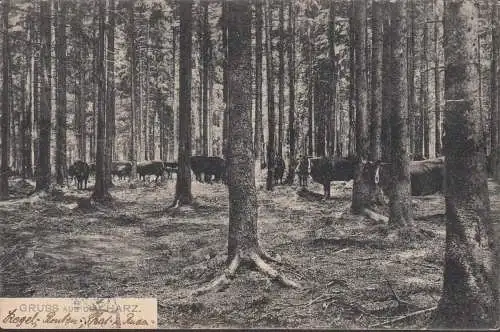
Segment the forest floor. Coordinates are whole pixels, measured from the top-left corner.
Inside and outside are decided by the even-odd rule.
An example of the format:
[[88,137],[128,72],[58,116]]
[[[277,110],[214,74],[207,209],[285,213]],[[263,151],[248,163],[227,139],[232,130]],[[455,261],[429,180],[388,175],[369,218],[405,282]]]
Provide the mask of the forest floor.
[[[20,179],[11,181],[13,199],[0,204],[0,256],[2,297],[157,297],[159,327],[170,328],[228,327],[339,328],[424,328],[432,315],[432,309],[440,298],[445,237],[444,198],[440,195],[412,198],[415,223],[422,236],[415,242],[394,244],[387,238],[387,226],[350,213],[352,183],[332,182],[332,198],[326,201],[298,195],[299,186],[277,186],[273,192],[258,190],[259,216],[258,228],[261,246],[270,253],[281,256],[283,264],[274,266],[286,276],[299,282],[304,287],[298,290],[285,288],[255,271],[245,267],[240,268],[231,284],[222,291],[192,297],[191,292],[221,274],[225,267],[228,224],[228,205],[227,188],[221,184],[204,184],[193,181],[192,191],[197,203],[196,207],[182,207],[173,212],[165,212],[173,200],[175,181],[139,184],[138,189],[129,189],[127,182],[119,182],[111,191],[114,201],[110,207],[84,208],[81,203],[91,194],[90,190],[65,189],[58,197],[14,198],[30,189],[29,184]],[[490,196],[494,222],[500,236],[500,186],[490,181]],[[322,187],[310,183],[309,190],[322,194]],[[407,315],[422,310],[418,315]]]

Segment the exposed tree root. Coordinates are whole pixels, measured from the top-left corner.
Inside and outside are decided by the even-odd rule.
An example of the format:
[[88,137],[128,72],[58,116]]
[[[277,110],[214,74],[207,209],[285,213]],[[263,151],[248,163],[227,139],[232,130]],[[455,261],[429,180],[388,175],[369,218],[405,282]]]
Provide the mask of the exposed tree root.
[[365,216],[377,222],[379,222],[388,223],[389,219],[388,217],[384,216],[373,211],[367,208],[364,208],[362,212]]
[[257,268],[260,272],[281,283],[282,285],[293,288],[302,288],[299,284],[294,281],[287,278],[281,274],[276,270],[269,265],[256,253],[250,254],[250,258],[255,264]]
[[417,311],[409,314],[402,317],[398,317],[398,318],[371,325],[370,324],[369,328],[377,327],[389,324],[392,324],[401,321],[405,319],[429,312],[433,311],[437,309],[437,306],[436,306],[422,310]]
[[296,282],[287,278],[272,267],[263,260],[263,256],[266,255],[266,259],[274,260],[271,256],[260,249],[259,248],[259,253],[252,252],[248,255],[242,255],[241,253],[237,253],[227,268],[222,275],[216,278],[206,286],[197,289],[191,294],[197,296],[212,291],[219,291],[230,283],[242,261],[246,263],[251,263],[263,274],[274,280],[276,280],[284,286],[299,289],[302,287]]
[[264,259],[270,262],[271,262],[282,265],[283,263],[280,256],[278,256],[274,257],[263,249],[261,248],[259,248],[259,255]]
[[225,270],[223,274],[215,279],[206,286],[199,288],[193,292],[193,295],[201,295],[208,292],[213,290],[218,291],[230,283],[230,279],[235,275],[236,271],[240,264],[240,255],[236,254],[226,270]]

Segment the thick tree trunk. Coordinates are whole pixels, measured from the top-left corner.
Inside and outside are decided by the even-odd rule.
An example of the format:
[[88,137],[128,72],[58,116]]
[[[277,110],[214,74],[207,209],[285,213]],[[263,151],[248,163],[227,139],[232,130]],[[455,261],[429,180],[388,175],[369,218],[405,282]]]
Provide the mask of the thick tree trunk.
[[229,173],[228,180],[230,210],[229,214],[228,261],[231,261],[238,251],[257,251],[259,245],[257,235],[257,194],[255,186],[254,161],[252,146],[251,105],[251,86],[246,83],[251,81],[250,53],[251,42],[250,33],[250,13],[248,1],[238,1],[236,2],[228,2],[229,26],[228,32],[229,76],[229,84],[231,91],[229,110],[229,145],[231,152],[228,162],[228,169]]
[[202,99],[203,103],[202,118],[203,122],[202,135],[202,151],[203,155],[209,155],[209,114],[208,91],[209,68],[211,64],[211,55],[209,51],[210,45],[210,28],[208,16],[209,8],[209,2],[205,0],[202,4],[203,8],[203,24],[202,57],[203,61],[202,90]]
[[[381,144],[381,148],[382,160],[389,163],[391,159],[391,120],[392,98],[392,84],[391,77],[392,61],[391,57],[392,53],[392,29],[389,15],[384,16],[383,28],[384,32],[383,39],[383,56],[382,65],[383,69],[382,86],[382,103],[384,112],[382,112]],[[384,8],[388,8],[387,3]]]
[[116,135],[115,114],[115,87],[114,83],[115,71],[115,58],[114,54],[115,50],[114,46],[115,26],[115,0],[109,0],[108,7],[108,19],[107,42],[107,63],[106,70],[107,68],[106,97],[106,154],[105,175],[108,187],[112,186],[112,176],[111,172],[113,156],[115,152],[115,139]]
[[491,116],[490,125],[491,152],[490,166],[492,169],[494,178],[498,180],[500,173],[497,167],[499,155],[498,124],[498,87],[497,64],[499,52],[498,49],[498,39],[497,22],[498,18],[497,9],[497,1],[491,1],[491,30],[492,34],[491,47],[490,80],[490,118]]
[[175,200],[173,205],[182,204],[189,204],[192,202],[191,183],[191,169],[190,165],[191,149],[191,81],[192,75],[191,71],[192,65],[191,55],[192,51],[192,0],[188,0],[179,2],[180,24],[180,53],[179,57],[180,61],[179,88],[179,145],[178,160],[179,168],[177,176]]
[[262,138],[263,130],[262,113],[263,109],[262,104],[262,62],[263,57],[262,46],[262,33],[263,21],[262,0],[255,0],[255,7],[255,64],[256,62],[255,75],[256,86],[255,93],[255,122],[254,143],[255,159],[257,163],[263,163],[263,155],[262,146],[263,142]]
[[[23,145],[22,174],[23,178],[30,178],[33,176],[32,165],[33,161],[32,156],[32,112],[33,96],[31,92],[33,82],[32,81],[32,72],[33,48],[31,44],[27,47],[25,61],[26,59],[26,70],[24,83],[22,87],[26,97],[26,91],[27,93],[27,104],[25,105],[23,119]],[[34,42],[34,33],[33,18],[27,18],[26,27],[27,38],[30,42]]]
[[446,241],[443,289],[432,327],[455,329],[482,329],[498,327],[499,314],[497,242],[495,238],[490,211],[485,159],[486,144],[480,122],[480,113],[478,97],[478,67],[473,59],[477,58],[477,38],[479,27],[479,9],[473,0],[445,2],[444,42],[445,64],[445,94],[446,106],[444,123],[445,129],[444,146],[446,177]]
[[416,18],[416,7],[415,0],[410,0],[408,4],[409,27],[409,31],[407,53],[407,60],[408,66],[407,70],[408,76],[408,107],[409,129],[410,154],[413,159],[415,142],[415,116],[416,112],[415,85],[415,68],[416,70],[415,62],[415,46],[416,26],[415,22]]
[[424,7],[423,12],[424,14],[422,18],[424,22],[423,27],[423,33],[421,49],[421,67],[420,71],[421,79],[421,83],[420,87],[421,101],[420,101],[423,130],[423,156],[427,159],[431,157],[431,151],[430,147],[431,143],[430,137],[431,133],[431,119],[429,105],[429,69],[428,56],[429,42],[428,13],[429,9],[430,9],[427,2],[430,0],[424,0],[423,5]]
[[411,226],[412,216],[411,217],[410,182],[410,153],[408,131],[408,90],[407,81],[404,75],[407,71],[406,52],[406,39],[405,32],[407,31],[406,12],[405,3],[401,1],[397,1],[391,4],[391,20],[393,27],[393,36],[392,69],[390,78],[393,83],[392,99],[393,103],[391,123],[392,123],[391,134],[392,141],[391,142],[392,183],[389,202],[390,210],[389,225],[392,227],[402,227]]
[[370,160],[374,161],[381,160],[382,156],[381,147],[382,110],[382,93],[383,49],[383,17],[382,4],[374,1],[372,3],[372,18],[371,22],[372,26],[372,45],[371,78],[371,100],[370,123]]
[[96,75],[98,77],[97,81],[98,85],[98,109],[96,141],[96,153],[95,172],[96,170],[94,191],[92,197],[95,201],[108,201],[111,197],[108,191],[107,181],[105,171],[106,157],[105,153],[106,147],[106,137],[105,108],[106,102],[105,98],[106,90],[105,67],[104,68],[105,46],[104,40],[105,26],[105,1],[100,1],[98,6],[99,8],[99,21],[98,44],[98,50],[95,76]]
[[65,181],[67,172],[66,169],[66,129],[67,125],[66,120],[66,114],[67,110],[66,101],[66,33],[66,1],[61,1],[57,0],[55,4],[57,12],[56,43],[56,61],[57,69],[56,110],[56,166],[56,181],[58,185],[63,185]]
[[130,130],[129,153],[129,159],[132,164],[130,182],[131,180],[133,188],[137,175],[137,164],[136,141],[136,89],[137,85],[136,64],[136,37],[134,11],[134,2],[130,1],[128,5],[129,23],[129,40],[130,64],[131,78],[130,82],[131,112],[130,117],[131,121]]
[[283,147],[284,141],[283,137],[284,115],[284,105],[285,85],[284,81],[285,75],[284,43],[284,5],[285,7],[284,0],[279,0],[279,37],[278,46],[279,64],[278,79],[279,83],[278,102],[278,134],[277,155],[281,158],[283,158]]
[[356,142],[355,134],[356,130],[356,101],[355,103],[356,95],[356,81],[355,77],[356,75],[355,70],[356,66],[355,45],[355,33],[354,10],[354,2],[357,0],[351,0],[350,16],[349,21],[349,89],[349,117],[348,140],[348,156],[355,156]]
[[434,0],[435,21],[434,26],[434,73],[435,103],[434,107],[435,115],[435,155],[440,156],[442,152],[442,132],[441,127],[442,119],[441,112],[442,114],[441,105],[441,73],[439,52],[441,44],[439,40],[439,28],[441,24],[440,19],[439,13],[438,0]]
[[2,53],[2,108],[1,131],[1,136],[2,148],[1,152],[0,197],[1,200],[7,199],[9,195],[8,188],[9,164],[9,86],[9,79],[10,75],[9,71],[10,67],[9,60],[10,56],[8,32],[9,19],[9,13],[10,1],[7,0],[2,3],[2,28],[3,32]]
[[329,5],[328,34],[329,48],[329,71],[330,73],[328,77],[329,83],[329,92],[327,93],[328,99],[327,121],[326,126],[327,155],[331,156],[335,156],[336,140],[336,111],[336,96],[337,74],[335,50],[335,2],[330,0]]
[[[355,72],[356,98],[356,156],[362,160],[367,160],[369,151],[369,142],[368,137],[369,129],[367,103],[368,92],[367,89],[367,78],[365,45],[366,33],[366,7],[364,1],[354,1],[354,17],[355,36],[354,43],[356,68]],[[356,214],[360,213],[370,204],[371,196],[371,186],[363,180],[361,166],[362,165],[358,165],[354,178],[351,210]]]
[[311,30],[310,23],[306,23],[308,24],[307,31],[308,38],[307,47],[307,60],[308,70],[307,68],[308,76],[307,86],[308,110],[308,123],[307,140],[308,146],[307,151],[307,155],[312,156],[314,155],[313,144],[313,76],[314,78],[313,69],[313,47],[311,37]]
[[295,17],[294,2],[290,2],[288,14],[289,19],[288,24],[288,46],[287,50],[288,54],[288,63],[289,85],[289,101],[288,124],[289,150],[289,154],[287,182],[289,184],[293,184],[296,164],[296,138],[295,115]]
[[229,1],[228,6],[229,73],[230,95],[229,117],[230,127],[229,142],[230,150],[228,162],[229,216],[228,249],[228,266],[223,275],[215,279],[209,285],[197,290],[196,294],[204,293],[228,284],[230,279],[234,277],[240,264],[254,266],[264,274],[273,279],[279,281],[286,286],[299,287],[296,283],[285,278],[277,271],[265,262],[264,259],[273,259],[259,247],[257,228],[257,191],[255,186],[254,159],[254,154],[252,142],[252,86],[247,83],[251,80],[252,68],[247,64],[251,63],[251,18],[249,1]]
[[275,154],[275,120],[274,97],[274,85],[273,62],[271,32],[272,22],[272,8],[269,0],[266,0],[266,41],[266,69],[267,75],[268,121],[268,133],[267,156],[267,173],[266,190],[273,190],[274,178]]
[[229,95],[228,77],[229,73],[228,72],[228,32],[227,27],[228,21],[228,17],[227,6],[228,8],[227,0],[223,0],[222,17],[222,43],[224,55],[223,72],[223,99],[225,107],[223,113],[223,121],[222,144],[222,152],[223,156],[227,161],[228,155],[228,111],[229,100],[228,93]]
[[40,26],[41,46],[40,55],[41,79],[40,106],[38,123],[39,129],[39,135],[38,157],[37,172],[36,191],[48,191],[51,181],[50,154],[51,126],[51,103],[50,99],[51,95],[51,53],[50,49],[51,41],[51,13],[50,4],[46,1],[40,2]]

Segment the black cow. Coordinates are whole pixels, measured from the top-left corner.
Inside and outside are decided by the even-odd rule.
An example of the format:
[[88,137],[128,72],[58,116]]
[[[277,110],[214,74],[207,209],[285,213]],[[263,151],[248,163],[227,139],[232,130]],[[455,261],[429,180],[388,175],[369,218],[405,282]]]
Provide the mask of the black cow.
[[[444,157],[439,157],[441,158],[430,159],[419,161],[410,161],[410,168],[411,194],[413,196],[420,196],[431,195],[444,190],[445,170]],[[391,164],[387,163],[382,163],[380,166],[379,176],[380,180],[379,183],[383,191],[387,192],[391,187],[392,174],[391,169]]]
[[145,181],[145,176],[148,175],[155,175],[156,177],[155,182],[157,182],[159,178],[163,176],[165,169],[164,162],[162,161],[145,161],[137,163],[137,172],[140,178],[144,181]]
[[112,166],[111,173],[113,176],[117,176],[120,179],[125,179],[123,178],[128,177],[130,178],[132,166],[131,162],[127,161],[112,161]]
[[89,171],[90,169],[89,175],[95,176],[96,172],[96,164],[94,163],[90,163],[89,166]]
[[221,158],[212,156],[213,157],[203,156],[192,156],[190,160],[191,162],[191,168],[194,173],[196,178],[199,182],[203,182],[202,177],[202,173],[204,178],[205,182],[211,183],[213,175],[215,181],[225,181],[226,167],[225,160]]
[[282,157],[281,156],[277,156],[275,162],[274,174],[275,184],[282,184],[282,181],[285,169],[285,163]]
[[318,158],[309,158],[309,163],[310,173],[313,180],[314,181],[323,185],[325,198],[330,198],[331,181],[349,181],[354,179],[356,167],[361,167],[361,177],[367,181],[369,181],[376,178],[378,183],[378,173],[380,162],[362,161],[358,158],[353,158],[343,159],[327,157],[322,157]]
[[87,185],[88,179],[90,172],[90,168],[89,166],[86,162],[78,160],[73,163],[68,169],[68,174],[70,178],[76,179],[77,185],[77,189],[83,189],[83,182],[85,185],[85,189],[87,189]]

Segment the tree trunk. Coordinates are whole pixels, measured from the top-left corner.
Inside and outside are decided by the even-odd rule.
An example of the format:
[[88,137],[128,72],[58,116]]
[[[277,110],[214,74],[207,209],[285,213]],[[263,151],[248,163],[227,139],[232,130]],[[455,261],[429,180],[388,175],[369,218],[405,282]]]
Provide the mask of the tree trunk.
[[336,96],[337,74],[335,50],[335,2],[330,0],[329,5],[328,35],[329,47],[329,70],[330,74],[328,76],[330,93],[327,93],[328,99],[327,106],[328,104],[326,129],[327,137],[326,136],[327,145],[326,149],[328,155],[333,156],[335,155],[336,141],[336,111],[335,113],[336,105]]
[[266,0],[266,53],[267,88],[268,108],[268,133],[267,156],[267,169],[268,167],[266,186],[266,190],[273,190],[274,178],[275,152],[275,121],[274,98],[274,82],[273,67],[272,44],[271,36],[272,18],[272,7],[269,0]]
[[[384,112],[382,112],[381,144],[382,161],[390,162],[391,158],[391,114],[390,110],[392,109],[392,86],[391,75],[392,61],[391,57],[392,53],[392,29],[390,19],[388,15],[385,15],[383,23],[383,56],[382,65],[383,69],[382,86],[382,103]],[[384,7],[388,7],[387,3]]]
[[[356,67],[355,74],[356,96],[356,156],[362,160],[367,160],[369,151],[369,143],[368,136],[369,130],[367,102],[366,57],[365,38],[366,40],[366,10],[365,1],[354,1],[354,17],[355,37],[354,42]],[[354,178],[351,208],[354,214],[358,214],[362,212],[364,208],[368,206],[370,202],[371,190],[369,183],[363,181],[361,165],[358,165]]]
[[98,50],[96,67],[97,71],[95,73],[98,85],[98,109],[96,141],[95,184],[92,198],[97,201],[108,201],[111,197],[108,191],[107,181],[105,172],[106,156],[106,137],[105,108],[106,102],[105,98],[106,90],[105,67],[104,68],[105,46],[104,40],[105,28],[105,2],[100,0],[98,4],[99,10],[99,21],[98,44]]
[[115,145],[116,130],[115,119],[115,87],[114,83],[115,77],[115,58],[114,54],[115,50],[114,46],[115,26],[115,0],[109,0],[108,7],[108,19],[107,42],[107,72],[106,93],[107,91],[106,100],[106,154],[105,175],[108,187],[112,186],[112,175],[111,173],[113,156],[116,150]]
[[[251,41],[250,30],[250,10],[248,2],[240,1],[236,2],[228,2],[228,21],[229,86],[231,86],[231,93],[229,111],[229,128],[231,132],[229,136],[229,145],[231,152],[231,156],[228,160],[228,183],[230,206],[229,218],[228,257],[229,262],[239,251],[258,250],[259,245],[257,235],[257,194],[255,186],[255,179],[253,166],[254,162],[252,150],[251,101],[251,86],[246,83],[251,81],[250,54]],[[267,35],[268,48],[270,42]]]
[[296,140],[295,117],[295,17],[294,2],[290,1],[289,4],[288,18],[289,16],[288,27],[288,63],[289,85],[289,103],[288,124],[289,146],[289,156],[287,182],[289,184],[293,184],[296,164]]
[[439,45],[441,45],[439,41],[439,27],[441,23],[439,20],[440,19],[439,12],[438,4],[438,0],[434,0],[435,19],[434,28],[434,64],[435,96],[435,105],[434,109],[435,113],[435,152],[437,156],[440,156],[442,152],[442,147],[441,112],[441,83],[439,51]]
[[144,104],[142,118],[142,131],[144,146],[144,159],[149,161],[150,154],[149,132],[149,127],[153,125],[149,122],[150,114],[149,106],[150,94],[150,62],[151,62],[149,53],[151,40],[150,37],[150,24],[148,19],[147,28],[147,33],[146,40],[147,42],[145,54],[146,64],[145,82],[145,96],[143,96],[144,101],[143,104]]
[[56,53],[57,79],[56,100],[56,166],[56,181],[58,185],[63,185],[66,178],[66,126],[66,114],[67,110],[66,101],[66,31],[66,1],[57,0],[55,4],[57,12],[56,43],[55,49]]
[[355,77],[356,75],[355,70],[356,66],[355,45],[355,27],[354,16],[354,2],[358,0],[351,0],[350,16],[349,21],[349,89],[349,118],[348,141],[348,156],[355,156],[356,142],[355,134],[356,128],[356,101],[355,103],[356,95],[356,81]]
[[421,79],[421,84],[420,89],[421,99],[420,103],[421,109],[421,119],[423,127],[423,157],[427,159],[430,157],[430,127],[429,96],[429,76],[428,53],[429,38],[428,19],[428,13],[429,7],[426,3],[430,0],[424,0],[423,4],[424,8],[423,11],[424,14],[422,18],[424,20],[423,29],[423,33],[421,49],[421,67],[420,71]]
[[179,57],[180,61],[179,88],[179,137],[178,172],[177,176],[175,200],[174,205],[181,204],[189,204],[192,202],[191,183],[191,169],[190,165],[191,149],[191,81],[192,75],[191,71],[192,67],[192,0],[187,0],[179,2],[180,24],[180,53]]
[[38,157],[37,172],[36,191],[48,191],[51,181],[50,154],[51,126],[51,83],[50,79],[51,75],[51,23],[51,14],[50,3],[47,1],[40,1],[40,27],[41,45],[40,56],[41,78],[40,106],[38,123],[39,129],[39,135]]
[[413,159],[414,152],[415,140],[415,118],[416,110],[415,87],[415,42],[416,28],[415,24],[416,16],[416,7],[415,0],[411,0],[408,4],[409,20],[409,32],[407,52],[407,56],[408,66],[407,70],[408,74],[408,109],[409,127],[409,131],[410,153]]
[[382,94],[383,46],[383,17],[382,4],[378,2],[372,1],[372,18],[371,22],[372,26],[372,41],[371,82],[371,96],[370,133],[370,160],[375,161],[381,160],[382,156],[381,147],[382,108]]
[[313,76],[314,78],[313,69],[313,49],[310,22],[308,22],[307,31],[308,38],[307,45],[307,56],[306,56],[308,68],[307,70],[308,76],[307,86],[308,110],[308,123],[307,140],[308,144],[307,153],[310,157],[314,155],[313,142]]
[[410,226],[412,221],[410,201],[410,176],[409,157],[410,155],[408,129],[408,90],[407,81],[404,75],[407,71],[406,52],[405,48],[406,44],[407,19],[405,2],[397,1],[390,4],[391,8],[391,17],[393,37],[392,66],[392,70],[390,78],[393,84],[392,97],[393,103],[391,123],[392,123],[391,134],[391,143],[392,183],[389,202],[390,210],[389,225],[392,227],[403,227]]
[[208,95],[208,85],[209,69],[211,62],[211,58],[209,50],[210,38],[210,27],[208,18],[209,6],[209,2],[205,0],[202,4],[203,8],[203,23],[202,56],[203,65],[202,86],[202,105],[203,103],[202,120],[203,124],[202,131],[202,154],[208,156],[208,150],[209,142],[208,131],[209,125],[208,116],[209,112]]
[[254,155],[252,140],[252,95],[250,82],[252,74],[251,61],[251,24],[250,5],[248,1],[228,1],[228,16],[229,75],[228,80],[231,87],[230,93],[229,122],[230,135],[228,135],[230,150],[228,162],[229,218],[228,247],[228,267],[223,274],[207,286],[197,290],[197,294],[204,293],[228,284],[230,279],[234,277],[240,264],[254,266],[270,278],[275,279],[288,286],[299,287],[297,284],[286,279],[277,271],[263,260],[271,257],[259,247],[257,228],[257,191],[255,186]]
[[129,41],[130,63],[131,78],[130,83],[131,110],[130,119],[131,123],[130,128],[129,155],[129,159],[132,165],[130,180],[133,188],[137,175],[137,164],[136,141],[136,88],[137,84],[136,79],[136,37],[134,11],[134,1],[130,1],[128,5],[129,23]]
[[279,64],[278,79],[279,83],[278,102],[278,136],[277,155],[281,158],[283,158],[283,147],[284,141],[283,137],[284,109],[284,95],[285,85],[284,81],[285,75],[284,43],[284,5],[285,7],[284,0],[279,0],[279,35],[278,46]]
[[262,0],[255,0],[255,35],[256,33],[255,42],[255,64],[256,62],[255,75],[256,86],[255,93],[255,122],[254,143],[255,159],[257,163],[263,163],[263,155],[262,146],[263,142],[262,137],[263,132],[262,113],[263,109],[262,104],[262,57],[263,59],[262,50],[262,31],[263,23]]
[[444,20],[445,84],[445,94],[446,106],[444,122],[445,129],[444,146],[446,176],[446,242],[443,290],[433,322],[433,327],[453,329],[482,329],[498,327],[499,312],[497,242],[495,238],[490,212],[485,159],[486,144],[480,120],[478,94],[478,67],[473,59],[477,58],[477,38],[479,27],[479,9],[473,0],[445,2]]
[[2,104],[1,135],[2,148],[1,153],[1,161],[0,190],[0,200],[4,200],[8,198],[9,194],[8,187],[9,165],[9,79],[10,75],[9,70],[10,65],[9,60],[10,56],[9,43],[9,38],[8,33],[10,1],[7,0],[2,3],[3,6],[2,19],[3,41],[2,46],[2,71],[3,75],[2,82],[3,86],[2,89]]
[[34,42],[34,37],[33,20],[30,16],[27,20],[26,25],[27,40],[30,41],[30,45],[27,47],[25,59],[26,65],[25,80],[22,88],[25,96],[27,91],[27,104],[25,105],[23,119],[23,145],[22,174],[23,178],[30,178],[33,176],[32,165],[32,110],[33,97],[31,92],[32,84],[32,72],[33,50],[31,43]]
[[223,100],[225,106],[223,112],[223,128],[222,139],[223,143],[222,152],[223,156],[227,161],[228,155],[228,110],[229,100],[228,93],[229,95],[228,76],[228,38],[227,23],[228,17],[227,6],[228,8],[227,0],[223,0],[222,19],[222,43],[224,55],[223,70]]

